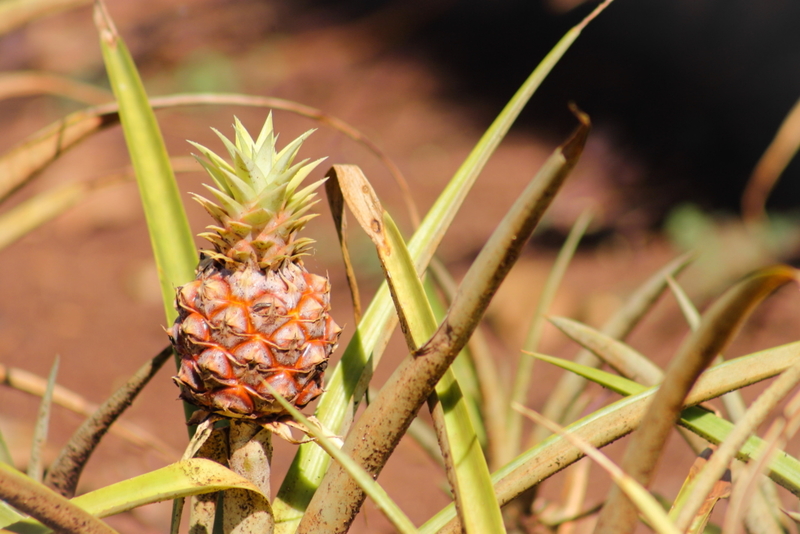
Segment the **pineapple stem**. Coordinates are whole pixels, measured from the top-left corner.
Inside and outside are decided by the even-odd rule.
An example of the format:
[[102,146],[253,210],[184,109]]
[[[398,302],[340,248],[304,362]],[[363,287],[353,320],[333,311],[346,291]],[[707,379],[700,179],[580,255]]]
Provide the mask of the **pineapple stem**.
[[270,494],[270,477],[272,453],[271,431],[264,429],[259,425],[246,421],[231,420],[229,432],[229,454],[228,461],[230,469],[249,480],[262,492],[263,496],[247,490],[229,490],[225,493],[223,501],[223,532],[235,534],[249,532],[271,534],[274,529],[274,520],[270,503],[268,499]]

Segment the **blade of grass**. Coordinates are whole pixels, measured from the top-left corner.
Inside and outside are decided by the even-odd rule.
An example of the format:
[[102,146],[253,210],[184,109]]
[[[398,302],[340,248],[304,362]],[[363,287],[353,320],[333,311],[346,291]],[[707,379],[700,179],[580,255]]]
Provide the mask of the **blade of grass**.
[[[707,313],[699,329],[686,340],[668,367],[663,381],[642,423],[630,440],[621,464],[624,471],[645,486],[649,484],[669,432],[677,421],[686,395],[700,374],[721,351],[727,346],[756,305],[781,285],[796,279],[796,270],[786,266],[775,266],[758,271],[737,284],[722,296]],[[595,530],[596,534],[626,534],[633,531],[638,520],[636,510],[627,498],[613,487],[606,504],[601,512]]]
[[624,472],[605,455],[587,442],[576,435],[570,433],[558,425],[544,418],[539,414],[517,403],[513,403],[514,409],[538,424],[545,426],[552,432],[559,434],[593,460],[611,476],[615,483],[635,504],[644,517],[655,531],[662,534],[680,534],[681,532],[671,521],[659,502],[642,486]]
[[[576,111],[580,125],[569,139],[551,155],[508,212],[467,273],[445,319],[431,339],[411,358],[405,359],[390,377],[378,396],[355,423],[345,442],[344,450],[370,472],[378,474],[420,407],[468,340],[481,318],[493,295],[521,252],[522,248],[579,157],[589,130],[588,116]],[[332,465],[312,500],[299,528],[301,532],[344,532],[359,509],[364,496],[342,470]],[[342,501],[335,511],[325,507],[330,499]]]
[[101,0],[96,0],[94,9],[95,23],[98,29],[103,56],[112,89],[119,105],[119,115],[132,163],[135,170],[158,270],[167,324],[171,324],[178,314],[173,305],[175,288],[193,279],[198,256],[161,133],[140,78],[129,52],[117,31]]
[[[698,508],[697,514],[692,518],[691,523],[684,531],[688,534],[699,534],[703,533],[713,510],[719,500],[730,496],[731,490],[731,481],[732,473],[730,469],[725,469],[723,476],[714,482],[712,489],[702,500]],[[706,464],[712,453],[712,448],[706,448],[697,457],[691,467],[689,473],[682,486],[669,512],[670,519],[674,521],[679,510],[679,504],[685,502],[697,476]]]
[[[523,108],[541,83],[589,23],[611,3],[606,0],[588,16],[565,35],[534,70],[486,131],[439,196],[407,246],[419,273],[424,271],[444,234],[480,172]],[[361,392],[366,391],[366,385],[394,326],[394,314],[387,285],[382,285],[367,309],[357,331],[328,379],[327,389],[320,399],[316,415],[325,427],[339,432],[343,432],[359,383]],[[276,534],[290,534],[294,532],[314,492],[320,483],[329,463],[327,457],[314,448],[303,444],[298,451],[273,505],[277,517],[284,521],[276,525]]]
[[138,394],[173,354],[172,347],[168,346],[146,363],[121,387],[94,412],[75,432],[49,468],[45,482],[47,486],[67,497],[73,497],[81,473],[87,462],[102,438],[116,420],[131,404]]
[[[591,377],[606,375],[619,383],[627,382],[632,392],[629,396],[600,409],[568,426],[566,430],[577,434],[596,447],[602,447],[628,434],[636,428],[657,388],[647,388],[627,379],[570,361],[547,357],[561,366],[579,371]],[[795,363],[800,351],[800,341],[731,360],[709,370],[701,376],[686,401],[688,405],[694,405],[728,392],[777,375]],[[501,507],[528,489],[581,458],[582,454],[559,436],[552,436],[529,449],[492,475],[496,495]],[[681,421],[683,425],[701,434],[712,442],[719,443],[731,429],[731,424],[700,408],[688,408],[683,414],[686,418],[691,411],[700,412],[696,421]],[[794,493],[800,495],[800,462],[784,453],[775,458],[771,465],[770,477]],[[451,504],[439,512],[419,529],[422,534],[461,532],[454,508]],[[738,457],[745,462],[758,445],[756,438],[750,438]]]
[[43,469],[42,460],[42,455],[47,439],[50,420],[53,394],[54,389],[58,372],[60,357],[56,356],[49,375],[46,389],[41,401],[33,436],[29,463],[27,473],[30,478],[38,482],[42,480]]
[[[684,269],[692,259],[693,254],[687,253],[673,260],[653,275],[643,284],[636,291],[601,329],[603,333],[613,338],[624,340],[654,304],[667,287],[666,277],[675,275]],[[585,379],[572,373],[567,373],[561,377],[542,410],[543,416],[556,422],[565,423],[564,418],[585,388],[587,383]],[[576,356],[575,361],[584,365],[597,366],[602,362],[588,350],[583,350]],[[529,446],[539,443],[550,434],[546,429],[538,427],[534,430]]]
[[[402,237],[390,216],[382,207],[369,182],[358,167],[350,165],[334,165],[328,176],[341,187],[340,191],[359,223],[375,244],[411,352],[417,350],[436,331],[437,323],[432,309]],[[490,506],[494,496],[492,491],[488,468],[473,427],[464,398],[452,371],[448,369],[435,388],[436,394],[429,399],[448,474],[467,532],[478,533],[504,532],[499,506]],[[329,188],[330,195],[335,190]]]
[[[528,354],[537,350],[545,325],[545,318],[551,306],[564,275],[593,216],[593,209],[587,208],[581,214],[573,225],[555,260],[544,284],[522,348],[511,391],[511,402],[524,405],[527,401],[531,381],[533,377],[535,359]],[[506,418],[507,426],[504,451],[499,463],[504,464],[517,456],[522,446],[522,413],[509,406]]]

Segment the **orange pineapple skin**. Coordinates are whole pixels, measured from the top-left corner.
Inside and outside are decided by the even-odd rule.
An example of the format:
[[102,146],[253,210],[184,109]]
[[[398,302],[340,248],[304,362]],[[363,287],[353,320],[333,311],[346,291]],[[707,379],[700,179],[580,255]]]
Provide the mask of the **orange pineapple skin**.
[[217,259],[205,258],[200,265],[196,279],[177,289],[176,302],[179,316],[168,333],[181,361],[178,375],[172,378],[180,388],[182,399],[206,411],[232,418],[244,418],[268,423],[286,414],[267,389],[266,384],[297,407],[302,408],[322,394],[323,375],[330,357],[337,345],[341,330],[330,315],[329,284],[327,278],[307,272],[301,263],[288,261],[276,269],[261,269],[253,260],[231,269]]

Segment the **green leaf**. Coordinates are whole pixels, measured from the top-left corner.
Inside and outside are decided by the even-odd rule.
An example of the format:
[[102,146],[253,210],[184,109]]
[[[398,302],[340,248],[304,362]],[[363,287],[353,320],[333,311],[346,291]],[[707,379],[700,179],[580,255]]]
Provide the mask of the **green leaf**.
[[0,501],[0,530],[4,527],[25,519],[26,516],[18,512],[12,507],[3,501]]
[[[685,340],[665,371],[664,378],[644,418],[629,442],[621,464],[623,470],[645,486],[649,485],[669,434],[675,424],[679,420],[685,399],[697,378],[720,352],[724,351],[751,312],[761,301],[778,288],[790,281],[798,279],[798,271],[788,266],[778,265],[759,270],[738,282],[722,295],[705,314],[699,328]],[[612,488],[605,505],[599,516],[596,534],[625,534],[633,531],[638,520],[638,513],[628,498],[616,488]]]
[[135,65],[124,43],[115,28],[102,2],[96,2],[95,7],[95,20],[100,36],[101,47],[111,86],[119,105],[119,114],[141,195],[159,276],[167,323],[171,324],[177,315],[173,305],[175,288],[193,279],[198,256],[161,133]]
[[[371,472],[379,472],[401,439],[405,430],[470,338],[494,295],[557,192],[580,157],[590,126],[588,116],[574,109],[579,125],[568,139],[553,152],[508,211],[466,274],[443,322],[432,337],[412,357],[403,360],[384,385],[379,394],[359,418],[345,440],[344,450]],[[329,499],[340,499],[338,509],[325,514],[326,524],[317,532],[344,532],[357,511],[362,495],[342,469],[333,466],[326,474],[320,487],[310,502],[306,515],[318,521]],[[381,223],[373,217],[373,225]],[[408,325],[408,320],[401,318]]]
[[626,344],[579,322],[570,319],[559,317],[551,317],[550,322],[569,337],[590,351],[622,375],[634,381],[647,385],[655,385],[663,379],[663,373],[661,369],[645,357]]
[[[628,335],[655,303],[667,287],[666,276],[673,276],[686,267],[691,259],[691,254],[684,254],[670,262],[645,281],[626,301],[602,327],[602,333],[616,339],[624,339]],[[579,376],[571,373],[564,373],[548,398],[542,410],[544,416],[556,422],[564,423],[568,413],[580,413],[589,401],[580,401],[579,398],[586,386],[586,380]],[[602,361],[587,350],[582,350],[576,357],[576,361],[585,365],[599,366]],[[550,434],[544,427],[537,427],[528,446],[539,443]]]

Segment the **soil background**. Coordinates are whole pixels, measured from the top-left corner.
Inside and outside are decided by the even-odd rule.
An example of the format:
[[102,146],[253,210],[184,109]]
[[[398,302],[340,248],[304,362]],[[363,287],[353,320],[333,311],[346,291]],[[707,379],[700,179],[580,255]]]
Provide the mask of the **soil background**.
[[[689,247],[698,250],[698,259],[679,280],[701,309],[734,280],[756,267],[796,259],[800,241],[792,211],[797,202],[797,165],[790,166],[773,201],[773,224],[755,232],[744,227],[735,212],[745,179],[799,93],[797,37],[782,31],[800,24],[797,6],[787,2],[737,2],[718,18],[719,2],[677,2],[666,15],[650,2],[636,9],[618,0],[586,30],[488,163],[438,252],[457,278],[462,276],[518,193],[574,124],[566,105],[572,100],[595,117],[595,127],[581,161],[493,303],[483,326],[500,369],[510,379],[541,287],[559,247],[579,213],[593,205],[596,217],[549,313],[598,326],[653,272]],[[150,96],[199,91],[236,92],[284,98],[314,107],[354,125],[401,168],[420,213],[426,211],[504,103],[557,39],[593,6],[518,2],[285,2],[274,0],[107,0],[108,8],[140,69]],[[59,384],[98,404],[167,343],[161,299],[136,185],[132,181],[101,188],[64,215],[0,251],[0,365],[46,376],[56,356],[60,356]],[[169,363],[122,418],[161,442],[160,449],[137,446],[114,434],[106,437],[81,478],[81,493],[155,469],[179,458],[188,438]],[[46,71],[108,87],[89,5],[49,15],[0,37],[0,77],[21,71]],[[300,154],[305,158],[328,157],[316,179],[333,163],[359,164],[407,236],[413,229],[399,190],[385,166],[369,150],[328,127],[277,109],[274,122],[284,141],[317,127]],[[4,211],[53,186],[116,175],[130,164],[120,128],[97,133],[67,153],[7,201]],[[420,524],[449,502],[444,475],[413,441],[405,439],[379,480],[415,522]],[[224,106],[197,106],[157,112],[171,156],[189,156],[188,138],[217,150],[222,149],[210,126],[230,135],[234,114],[252,130],[261,128],[267,109]],[[15,92],[0,83],[0,148],[4,153],[44,126],[85,105],[29,90]],[[731,357],[796,340],[800,318],[797,287],[786,287],[758,309],[726,356]],[[344,328],[342,347],[353,333],[353,320],[336,238],[324,201],[319,204],[322,215],[307,227],[318,246],[306,266],[331,277],[335,318]],[[663,366],[689,331],[673,298],[666,295],[631,336],[630,344]],[[20,468],[26,465],[39,399],[8,387],[0,388],[0,427]],[[694,458],[686,445],[674,438],[662,460],[655,490],[671,499],[676,494]],[[161,503],[107,520],[122,533],[168,532],[170,505]],[[369,241],[354,228],[349,240],[366,303],[380,281],[380,269]],[[195,233],[211,221],[187,193],[201,190],[202,172],[179,174],[180,189]],[[56,406],[48,441],[49,460],[82,420],[80,416]],[[560,372],[538,363],[528,405],[539,409]],[[382,515],[368,501],[352,532],[392,532]],[[548,325],[540,351],[572,358],[578,348]],[[379,385],[407,353],[396,335],[375,375]],[[295,447],[278,441],[273,476],[277,488]],[[600,502],[611,482],[594,466],[588,504]],[[541,502],[560,498],[560,475],[545,485]],[[626,441],[622,440],[606,449],[618,459]],[[726,48],[722,44],[737,38],[753,46]],[[592,518],[577,523],[579,532],[591,531]],[[597,388],[598,402],[614,400]],[[744,390],[750,400],[762,387]]]

